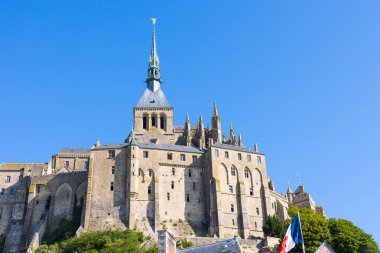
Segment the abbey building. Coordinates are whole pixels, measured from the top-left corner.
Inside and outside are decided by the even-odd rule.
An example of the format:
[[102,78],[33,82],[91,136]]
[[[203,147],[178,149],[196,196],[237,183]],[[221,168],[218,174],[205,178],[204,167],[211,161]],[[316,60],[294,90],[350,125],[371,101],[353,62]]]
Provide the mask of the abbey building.
[[211,127],[206,127],[202,116],[192,125],[188,116],[183,116],[184,121],[182,125],[175,125],[173,121],[174,110],[164,93],[160,73],[160,61],[157,53],[155,28],[153,28],[152,45],[147,72],[146,87],[141,98],[133,109],[134,120],[133,129],[122,143],[114,144],[104,144],[98,141],[90,148],[65,148],[53,156],[47,164],[28,163],[24,164],[10,163],[0,165],[0,233],[6,235],[6,252],[17,252],[30,248],[33,243],[38,243],[46,230],[57,228],[61,219],[70,219],[75,206],[83,199],[81,226],[78,232],[108,229],[135,229],[157,238],[157,230],[168,229],[174,236],[191,238],[204,237],[229,238],[237,236],[243,239],[259,238],[264,237],[262,227],[268,215],[276,215],[282,219],[287,219],[287,210],[290,205],[310,208],[319,213],[324,213],[300,185],[294,193],[289,187],[287,194],[276,193],[273,181],[268,178],[265,154],[259,151],[257,145],[252,148],[245,147],[241,135],[236,135],[231,123],[228,139],[221,127],[221,117],[216,104],[209,107],[213,112],[211,119]]

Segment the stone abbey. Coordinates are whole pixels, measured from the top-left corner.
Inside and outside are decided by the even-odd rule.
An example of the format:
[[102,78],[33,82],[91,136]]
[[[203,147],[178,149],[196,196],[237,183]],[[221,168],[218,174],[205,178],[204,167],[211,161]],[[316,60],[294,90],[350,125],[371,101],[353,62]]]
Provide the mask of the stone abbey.
[[268,215],[275,215],[284,220],[288,218],[287,209],[292,205],[310,208],[319,213],[324,213],[323,208],[318,206],[300,184],[294,192],[289,188],[286,194],[277,193],[274,186],[267,173],[265,153],[260,153],[256,144],[252,149],[244,146],[241,135],[237,136],[231,123],[228,140],[221,127],[221,119],[215,102],[212,109],[211,127],[204,127],[204,120],[201,116],[196,124],[192,125],[187,115],[183,125],[173,125],[174,110],[164,94],[160,74],[160,61],[157,53],[155,27],[153,26],[152,45],[148,67],[145,91],[133,110],[134,119],[133,128],[126,140],[119,144],[102,144],[99,140],[90,148],[64,148],[47,163],[0,163],[0,234],[6,235],[5,252],[24,252],[34,244],[38,244],[46,229],[57,229],[60,219],[70,219],[75,205],[82,199],[83,207],[80,227],[77,232],[111,229],[136,229],[155,239],[159,230],[166,229],[175,236],[193,238],[205,237],[220,238],[230,238],[236,236],[242,239],[251,240],[264,237],[262,227]]

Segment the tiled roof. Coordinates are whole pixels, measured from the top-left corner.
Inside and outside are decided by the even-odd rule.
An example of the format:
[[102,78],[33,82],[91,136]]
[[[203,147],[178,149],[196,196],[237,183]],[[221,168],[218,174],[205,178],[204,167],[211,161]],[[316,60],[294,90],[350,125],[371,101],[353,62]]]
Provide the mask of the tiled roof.
[[199,246],[192,247],[184,249],[178,250],[179,253],[242,253],[242,250],[238,241],[236,238],[232,238],[234,239],[230,239],[210,244]]
[[160,89],[155,92],[154,92],[147,88],[144,92],[138,103],[136,107],[145,108],[164,108],[171,107],[162,90]]

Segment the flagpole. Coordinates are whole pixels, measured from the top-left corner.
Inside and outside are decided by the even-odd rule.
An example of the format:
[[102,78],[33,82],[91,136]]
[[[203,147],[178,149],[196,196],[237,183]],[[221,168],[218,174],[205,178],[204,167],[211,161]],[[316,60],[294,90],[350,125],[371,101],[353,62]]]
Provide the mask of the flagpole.
[[302,241],[302,245],[303,253],[305,253],[304,239],[302,231],[302,225],[301,224],[299,211],[296,213],[298,213],[298,217],[300,225],[301,231]]

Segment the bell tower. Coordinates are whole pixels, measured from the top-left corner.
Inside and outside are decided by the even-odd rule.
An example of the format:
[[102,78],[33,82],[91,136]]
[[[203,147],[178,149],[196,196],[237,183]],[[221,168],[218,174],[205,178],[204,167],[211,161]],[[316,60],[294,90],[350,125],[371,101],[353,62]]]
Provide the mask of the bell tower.
[[134,131],[141,132],[139,133],[153,132],[165,135],[173,133],[173,108],[169,103],[164,93],[161,88],[162,81],[160,76],[159,59],[157,52],[156,39],[156,19],[152,18],[153,29],[152,34],[152,43],[148,66],[146,82],[146,88],[136,107],[134,107]]

